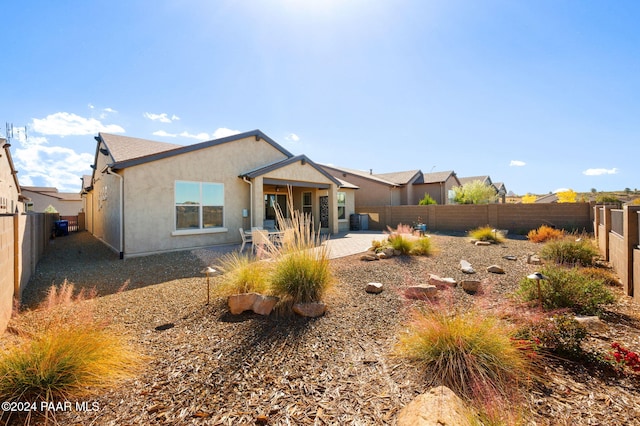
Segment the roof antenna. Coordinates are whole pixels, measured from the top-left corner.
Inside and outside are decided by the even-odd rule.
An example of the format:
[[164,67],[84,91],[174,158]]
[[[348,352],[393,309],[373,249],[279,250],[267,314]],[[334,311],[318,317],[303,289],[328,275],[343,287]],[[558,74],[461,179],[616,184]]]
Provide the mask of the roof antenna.
[[430,171],[430,173],[433,172],[434,168],[435,170],[436,165],[433,165],[433,166]]

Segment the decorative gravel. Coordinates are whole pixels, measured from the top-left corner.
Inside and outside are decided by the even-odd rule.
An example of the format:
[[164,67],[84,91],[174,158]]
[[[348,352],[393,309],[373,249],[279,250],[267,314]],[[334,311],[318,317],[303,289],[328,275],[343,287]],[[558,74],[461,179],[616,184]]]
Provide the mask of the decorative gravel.
[[[432,235],[438,253],[430,257],[400,257],[370,262],[360,261],[359,254],[330,261],[336,285],[326,299],[329,311],[319,319],[272,315],[264,317],[249,313],[232,317],[221,299],[206,305],[207,279],[199,272],[224,252],[236,247],[193,250],[121,260],[86,232],[55,240],[40,263],[24,296],[25,306],[35,306],[51,283],[60,284],[65,278],[79,287],[95,287],[101,296],[95,302],[98,315],[130,334],[150,360],[144,371],[135,379],[90,400],[99,404],[98,411],[61,413],[58,417],[59,424],[135,425],[140,424],[178,424],[365,425],[394,424],[399,410],[419,394],[428,391],[418,367],[394,355],[394,346],[411,309],[424,302],[408,302],[401,294],[406,285],[427,283],[430,273],[459,280],[472,278],[482,280],[481,294],[469,295],[459,287],[441,298],[445,309],[449,303],[466,307],[476,304],[490,310],[513,292],[521,278],[537,269],[526,262],[527,254],[537,252],[541,246],[513,237],[501,245],[475,246],[463,235]],[[555,362],[548,366],[548,378],[528,395],[528,424],[607,425],[640,425],[640,381],[632,378],[612,379],[596,375],[568,363]],[[596,344],[616,340],[640,350],[638,306],[625,297],[607,318],[607,333],[591,336]],[[368,282],[383,282],[385,290],[376,296],[363,291]],[[468,260],[477,272],[474,276],[461,273],[459,263],[461,259]],[[486,273],[486,268],[494,263],[504,267],[506,274]],[[211,286],[224,277],[211,277]],[[504,256],[515,256],[517,260],[506,260]],[[127,282],[126,291],[118,291]]]

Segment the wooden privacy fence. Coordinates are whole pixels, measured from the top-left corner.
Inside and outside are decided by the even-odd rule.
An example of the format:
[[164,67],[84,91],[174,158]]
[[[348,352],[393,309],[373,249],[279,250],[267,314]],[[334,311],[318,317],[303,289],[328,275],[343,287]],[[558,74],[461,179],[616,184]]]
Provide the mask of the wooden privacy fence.
[[625,206],[621,207],[609,205],[596,205],[594,209],[594,232],[600,253],[612,266],[621,280],[626,295],[633,296],[635,300],[640,301],[640,206]]
[[558,228],[592,232],[593,226],[593,203],[547,203],[545,204],[495,204],[473,205],[439,205],[417,206],[393,206],[357,207],[357,213],[368,215],[369,228],[373,230],[386,230],[387,226],[395,228],[399,223],[411,225],[419,223],[425,223],[429,231],[467,231],[482,226],[488,225],[494,228],[506,229],[514,233],[525,233],[542,225],[546,225]]

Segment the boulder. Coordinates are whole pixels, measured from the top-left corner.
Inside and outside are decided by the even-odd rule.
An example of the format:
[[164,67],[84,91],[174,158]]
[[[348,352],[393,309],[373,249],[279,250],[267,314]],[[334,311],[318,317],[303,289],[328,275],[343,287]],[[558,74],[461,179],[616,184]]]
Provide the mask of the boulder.
[[515,261],[517,260],[517,256],[513,255],[506,255],[502,257],[507,260]]
[[260,296],[258,293],[242,293],[229,296],[227,301],[229,308],[231,314],[236,315],[240,314],[245,311],[253,309],[253,305],[257,297]]
[[295,313],[301,316],[313,318],[322,316],[326,311],[327,305],[321,302],[311,302],[309,303],[298,303],[294,304],[292,308]]
[[405,296],[410,299],[424,300],[428,298],[434,297],[437,293],[437,288],[435,285],[425,284],[420,285],[410,286],[405,289]]
[[388,258],[393,257],[393,256],[397,254],[395,254],[395,250],[392,248],[387,248],[383,251]]
[[270,313],[278,302],[280,298],[273,296],[269,296],[258,294],[254,301],[252,306],[252,310],[257,314],[262,315],[269,315]]
[[539,265],[542,263],[540,257],[534,254],[528,254],[527,259],[527,263],[530,264],[535,265]]
[[498,265],[492,265],[488,267],[487,268],[487,272],[498,274],[504,274],[505,272],[505,270],[501,267]]
[[460,282],[460,284],[465,292],[470,293],[476,293],[479,289],[481,282],[480,280],[464,280]]
[[367,284],[366,289],[365,289],[367,293],[378,294],[382,292],[383,290],[383,284],[379,283],[371,282]]
[[427,392],[418,396],[400,411],[397,418],[397,426],[470,426],[473,417],[466,405],[455,393],[445,386],[441,386],[431,389]]
[[387,254],[384,252],[380,252],[376,253],[377,258],[380,259],[384,259],[388,258]]
[[399,250],[395,250],[395,248],[393,251],[393,255],[395,256],[399,256],[403,253]]
[[456,280],[452,278],[443,278],[439,276],[434,274],[430,274],[429,280],[429,284],[433,285],[440,288],[447,287],[455,287],[457,284]]
[[460,263],[461,271],[464,273],[469,274],[473,274],[476,272],[475,271],[469,262],[465,260],[461,260]]

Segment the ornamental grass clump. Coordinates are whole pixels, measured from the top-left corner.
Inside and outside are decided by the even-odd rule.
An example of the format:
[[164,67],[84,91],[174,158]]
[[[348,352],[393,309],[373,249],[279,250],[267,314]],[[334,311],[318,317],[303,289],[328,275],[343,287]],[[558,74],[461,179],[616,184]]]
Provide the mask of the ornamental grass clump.
[[224,274],[221,280],[213,287],[213,292],[216,296],[225,297],[236,294],[253,292],[260,293],[268,292],[269,286],[269,274],[272,268],[272,263],[260,261],[253,256],[236,252],[224,255],[220,260],[219,268]]
[[287,207],[288,217],[279,209],[275,209],[279,228],[284,236],[280,245],[274,246],[272,250],[272,256],[274,263],[270,276],[270,288],[272,293],[280,298],[284,305],[299,303],[319,302],[333,283],[333,278],[330,270],[328,246],[322,244],[324,240],[319,233],[314,230],[313,222],[310,215],[294,209],[292,202],[293,197],[289,194]]
[[565,235],[564,231],[560,229],[556,229],[546,225],[542,225],[537,229],[535,229],[528,232],[527,237],[530,241],[537,243],[547,242],[548,241],[562,239]]
[[480,227],[473,230],[469,231],[469,236],[473,239],[480,241],[487,241],[493,243],[500,243],[504,242],[505,238],[504,234],[500,231],[492,228],[488,226],[483,226],[485,227]]
[[[0,401],[19,401],[36,403],[39,408],[41,402],[52,402],[65,401],[95,393],[100,390],[114,387],[123,380],[134,376],[142,366],[143,358],[125,335],[109,328],[104,324],[94,320],[92,300],[82,300],[84,295],[73,297],[73,285],[66,282],[59,288],[52,287],[43,307],[13,319],[12,327],[18,331],[18,338],[4,347],[0,355]],[[4,416],[12,413],[4,413],[0,420],[9,420]],[[29,423],[29,415],[24,421]]]
[[580,314],[593,315],[598,313],[602,310],[603,306],[614,302],[614,296],[602,280],[592,278],[581,273],[580,268],[575,267],[571,268],[555,265],[550,265],[543,268],[540,272],[546,277],[542,280],[522,279],[519,284],[519,288],[517,292],[524,301],[541,301],[543,309],[552,310],[569,308]]
[[582,239],[574,240],[562,239],[564,240],[551,241],[545,244],[540,251],[540,256],[544,259],[552,261],[558,264],[570,265],[591,266],[595,263],[595,259],[599,254],[596,248],[589,239]]
[[400,335],[397,351],[400,355],[417,362],[424,368],[429,386],[445,385],[457,393],[475,401],[487,401],[493,398],[510,398],[517,387],[529,378],[531,361],[517,340],[511,338],[510,327],[495,317],[475,310],[463,313],[452,313],[441,310],[431,309],[415,313],[406,333]]
[[430,256],[434,251],[434,247],[431,238],[427,236],[424,236],[419,238],[413,242],[410,250],[410,254],[414,255],[423,256]]

